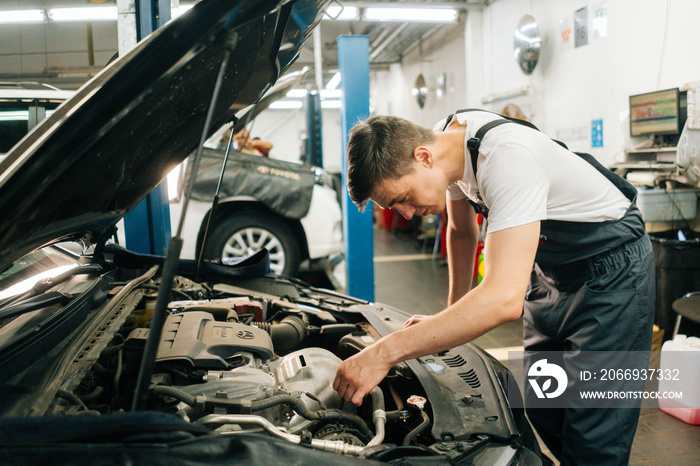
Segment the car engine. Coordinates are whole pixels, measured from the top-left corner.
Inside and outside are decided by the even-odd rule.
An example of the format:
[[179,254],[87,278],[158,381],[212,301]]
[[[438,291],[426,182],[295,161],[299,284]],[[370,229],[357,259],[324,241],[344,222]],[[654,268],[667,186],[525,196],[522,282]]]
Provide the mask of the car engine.
[[[340,295],[313,299],[307,296],[278,297],[259,292],[223,285],[211,288],[178,276],[168,308],[149,390],[149,409],[173,414],[191,423],[203,425],[222,433],[263,431],[291,442],[341,454],[363,455],[371,448],[377,448],[388,439],[395,443],[408,445],[429,428],[429,418],[423,410],[426,399],[417,395],[421,385],[398,371],[391,374],[391,399],[386,402],[383,388],[376,388],[360,408],[343,401],[331,386],[341,359],[356,353],[379,337],[365,321],[341,316],[337,311],[358,303]],[[133,290],[132,306],[120,306],[123,323],[89,367],[86,356],[81,379],[72,377],[73,386],[66,383],[46,413],[110,414],[129,411],[156,298],[157,282],[147,282]],[[387,423],[393,428],[387,437]]]
[[[225,435],[261,433],[294,444],[328,452],[385,461],[418,454],[456,458],[504,447],[510,456],[516,454],[524,417],[513,418],[502,388],[508,383],[489,356],[476,348],[465,346],[396,365],[359,407],[343,401],[331,386],[340,363],[390,332],[400,329],[408,315],[388,306],[377,305],[292,280],[271,276],[217,283],[197,282],[177,275],[171,289],[164,323],[148,387],[146,411],[172,414],[197,431]],[[44,415],[105,415],[134,412],[135,394],[159,287],[154,268],[149,271],[123,269],[95,293],[95,329],[69,359],[60,387],[41,410]]]

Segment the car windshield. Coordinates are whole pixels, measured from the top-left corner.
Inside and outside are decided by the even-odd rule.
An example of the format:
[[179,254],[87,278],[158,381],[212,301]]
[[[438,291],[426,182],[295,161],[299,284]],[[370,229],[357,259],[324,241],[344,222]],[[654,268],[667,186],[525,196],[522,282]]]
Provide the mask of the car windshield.
[[66,244],[62,243],[62,247],[47,247],[28,254],[0,273],[0,303],[4,300],[28,291],[40,280],[54,277],[64,272],[80,265],[76,257],[65,249]]

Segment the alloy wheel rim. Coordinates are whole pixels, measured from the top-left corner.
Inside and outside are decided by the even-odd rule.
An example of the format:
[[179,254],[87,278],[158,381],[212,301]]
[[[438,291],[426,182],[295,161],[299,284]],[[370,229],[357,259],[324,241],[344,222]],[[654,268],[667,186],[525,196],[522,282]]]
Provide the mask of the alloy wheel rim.
[[261,228],[253,227],[249,227],[238,231],[231,236],[226,242],[223,248],[222,255],[222,259],[235,258],[248,256],[263,248],[269,250],[270,262],[270,267],[274,273],[279,274],[283,272],[285,265],[285,258],[284,249],[279,239],[269,231]]

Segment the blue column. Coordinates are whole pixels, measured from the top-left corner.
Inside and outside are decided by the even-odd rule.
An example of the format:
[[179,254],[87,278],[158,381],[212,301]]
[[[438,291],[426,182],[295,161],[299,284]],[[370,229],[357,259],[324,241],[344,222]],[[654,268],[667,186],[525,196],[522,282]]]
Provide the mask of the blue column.
[[[347,266],[348,295],[374,302],[373,234],[372,225],[372,204],[368,203],[365,212],[361,213],[350,199],[347,190],[347,162],[343,155],[342,186],[344,194],[342,198],[345,251]],[[369,38],[365,36],[341,36],[337,39],[339,69],[341,76],[342,101],[341,112],[341,125],[343,149],[342,154],[346,152],[349,132],[354,124],[369,117]]]
[[[171,236],[171,229],[167,183],[165,179],[155,188],[132,210],[124,217],[126,243],[128,248],[135,252],[148,254],[165,255],[168,243]],[[169,0],[137,0],[136,10],[137,22],[137,40],[142,39],[169,20],[171,16]]]

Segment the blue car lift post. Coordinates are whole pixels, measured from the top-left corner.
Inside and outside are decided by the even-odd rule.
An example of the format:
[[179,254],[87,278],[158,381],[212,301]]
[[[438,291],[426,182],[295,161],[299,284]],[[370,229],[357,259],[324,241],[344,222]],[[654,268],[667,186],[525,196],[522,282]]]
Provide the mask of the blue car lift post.
[[[368,203],[365,212],[359,212],[350,199],[347,189],[347,161],[343,155],[342,180],[343,197],[342,195],[343,222],[347,271],[348,294],[372,302],[374,298],[373,240],[372,219],[372,202]],[[338,47],[338,63],[341,76],[342,101],[341,108],[342,154],[346,154],[349,132],[356,123],[369,117],[369,38],[365,36],[341,36],[337,39]]]
[[[145,197],[137,206],[124,217],[125,236],[128,249],[135,252],[147,254],[165,255],[167,246],[171,236],[171,228],[167,182],[164,180]],[[141,40],[160,26],[166,23],[171,18],[170,0],[136,0],[136,9],[137,40]]]

